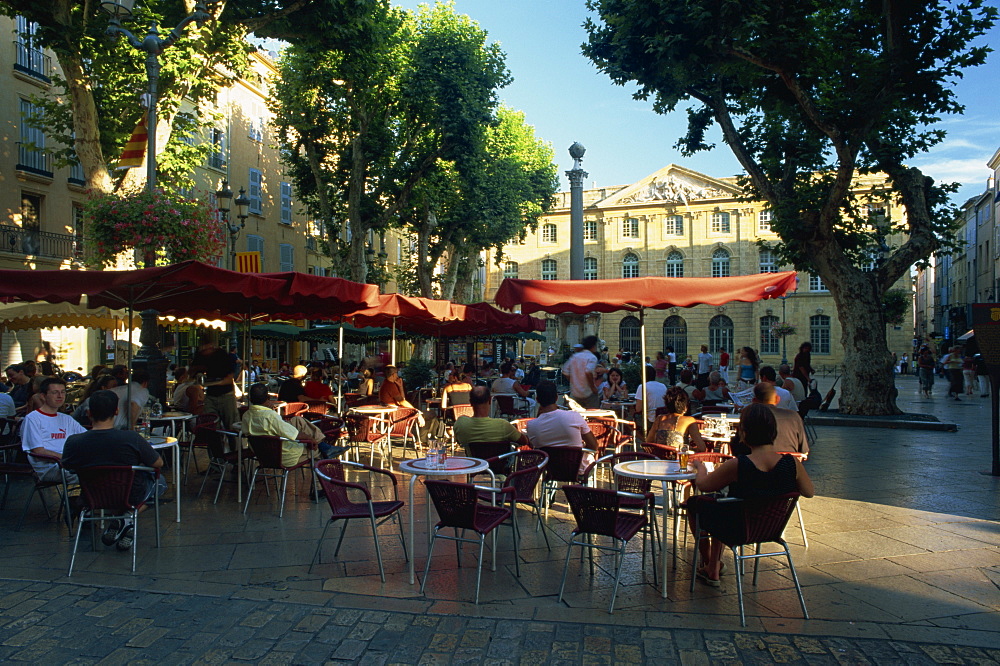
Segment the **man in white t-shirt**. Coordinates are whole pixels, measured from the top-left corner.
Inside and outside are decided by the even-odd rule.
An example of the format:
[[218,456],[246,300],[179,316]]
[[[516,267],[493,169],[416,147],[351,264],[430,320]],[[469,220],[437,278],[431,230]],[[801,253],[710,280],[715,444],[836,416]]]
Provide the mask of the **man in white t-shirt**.
[[597,362],[596,350],[599,341],[596,336],[591,335],[584,338],[582,342],[582,349],[572,355],[563,368],[563,374],[568,378],[570,386],[570,396],[585,408],[599,408],[600,404],[595,373]]
[[645,366],[646,381],[645,385],[645,397],[641,386],[636,390],[636,412],[641,414],[645,407],[647,425],[653,422],[656,417],[655,413],[657,408],[664,406],[664,398],[666,394],[667,388],[662,382],[655,381],[655,369],[650,366]]
[[762,366],[759,370],[760,381],[774,385],[774,389],[779,398],[778,402],[775,406],[781,409],[786,409],[798,412],[798,406],[791,393],[787,390],[777,385],[776,373],[773,367],[769,366]]
[[[527,423],[526,432],[532,448],[551,448],[568,447],[597,449],[598,444],[584,417],[576,411],[559,409],[556,404],[558,396],[555,384],[549,381],[542,381],[535,391],[539,406],[538,416]],[[588,454],[583,457],[580,468],[581,473],[592,461],[592,457]]]
[[[59,412],[66,399],[66,385],[62,379],[53,377],[42,381],[39,391],[43,396],[43,405],[25,416],[21,429],[22,447],[25,452],[36,454],[45,454],[61,459],[66,437],[87,431],[68,414]],[[61,477],[58,465],[28,457],[41,481],[59,481]],[[67,481],[71,483],[78,482],[74,475],[68,474]]]
[[707,345],[702,345],[701,350],[697,358],[697,371],[696,386],[703,387],[709,383],[709,375],[712,370],[712,364],[714,360],[713,356],[709,353]]
[[[132,429],[136,422],[141,411],[147,403],[149,396],[148,386],[149,380],[149,374],[143,370],[133,370],[131,384],[121,385],[111,389],[119,398],[119,404],[118,411],[115,417],[115,428],[122,429]],[[129,396],[131,403],[131,408],[129,408]]]

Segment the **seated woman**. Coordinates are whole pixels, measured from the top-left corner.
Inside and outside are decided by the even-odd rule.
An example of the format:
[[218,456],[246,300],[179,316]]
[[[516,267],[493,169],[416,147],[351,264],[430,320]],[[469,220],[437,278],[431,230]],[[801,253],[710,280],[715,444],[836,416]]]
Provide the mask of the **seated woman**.
[[169,402],[173,406],[183,411],[187,409],[189,399],[187,395],[187,389],[195,383],[189,373],[186,367],[179,367],[174,373],[175,386]]
[[443,410],[448,408],[450,404],[456,404],[451,398],[450,394],[456,392],[464,394],[464,397],[459,404],[469,404],[468,394],[472,389],[471,378],[474,373],[474,367],[470,364],[466,364],[461,371],[453,372],[449,377],[447,383],[442,391],[442,402],[441,409]]
[[598,388],[600,396],[603,401],[623,401],[628,399],[628,389],[620,369],[612,367],[607,373],[607,379]]
[[[695,484],[701,492],[713,492],[729,486],[729,497],[752,498],[783,495],[792,492],[798,492],[804,497],[813,497],[814,486],[801,462],[791,455],[778,453],[774,449],[774,441],[777,435],[777,423],[769,406],[753,402],[743,410],[738,430],[741,440],[751,449],[751,453],[728,460],[709,473],[701,460],[694,460],[692,465],[697,473]],[[697,571],[697,577],[710,586],[719,587],[720,557],[724,544],[713,539],[700,541],[700,556],[703,563]]]
[[707,451],[706,445],[700,434],[697,420],[690,416],[685,415],[688,409],[689,401],[687,392],[682,388],[674,386],[668,389],[664,398],[664,402],[667,413],[657,417],[650,428],[646,438],[646,442],[673,446],[679,450],[689,448],[699,453]]
[[364,396],[370,396],[374,394],[375,383],[370,369],[364,369],[358,388],[357,392]]

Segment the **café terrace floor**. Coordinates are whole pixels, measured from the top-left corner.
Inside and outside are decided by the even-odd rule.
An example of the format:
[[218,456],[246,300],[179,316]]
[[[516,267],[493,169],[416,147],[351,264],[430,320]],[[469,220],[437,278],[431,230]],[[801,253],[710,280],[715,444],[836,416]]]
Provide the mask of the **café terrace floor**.
[[[574,552],[563,603],[556,600],[572,520],[561,493],[548,520],[553,539],[549,552],[526,509],[520,513],[523,534],[520,577],[515,577],[509,528],[500,528],[497,572],[484,565],[480,605],[473,605],[475,574],[473,547],[465,546],[462,569],[456,568],[453,544],[437,545],[425,596],[418,591],[426,550],[423,491],[417,486],[417,584],[411,586],[394,524],[379,529],[388,580],[380,582],[369,528],[357,520],[349,530],[338,559],[332,557],[340,525],[329,530],[321,564],[309,565],[329,510],[325,501],[315,505],[306,495],[308,482],[296,476],[290,483],[284,518],[278,519],[276,498],[257,491],[246,516],[236,502],[235,483],[226,483],[218,504],[212,505],[212,491],[195,500],[200,478],[193,471],[182,493],[182,523],[174,523],[174,504],[162,506],[162,548],[152,546],[152,513],[141,516],[137,574],[129,573],[130,556],[101,546],[95,555],[84,534],[72,579],[65,578],[72,542],[64,524],[47,519],[36,500],[21,532],[13,531],[29,486],[16,482],[0,519],[0,579],[121,588],[266,602],[281,601],[359,609],[555,622],[583,622],[652,627],[736,630],[740,629],[732,562],[719,590],[699,583],[689,592],[691,540],[678,544],[677,563],[669,568],[667,600],[654,588],[651,564],[642,570],[638,537],[630,545],[613,616],[606,613],[613,579],[612,556],[600,556],[594,576]],[[1000,480],[981,474],[990,464],[990,400],[974,396],[958,402],[944,398],[944,382],[938,382],[934,399],[920,398],[913,377],[899,377],[900,405],[905,411],[931,414],[960,425],[957,432],[850,427],[822,427],[807,467],[817,486],[817,496],[802,503],[809,543],[805,549],[794,514],[786,532],[812,619],[803,620],[789,572],[778,558],[764,560],[757,587],[745,580],[747,631],[916,641],[997,648],[1000,638]],[[408,477],[397,473],[401,498],[405,500]]]

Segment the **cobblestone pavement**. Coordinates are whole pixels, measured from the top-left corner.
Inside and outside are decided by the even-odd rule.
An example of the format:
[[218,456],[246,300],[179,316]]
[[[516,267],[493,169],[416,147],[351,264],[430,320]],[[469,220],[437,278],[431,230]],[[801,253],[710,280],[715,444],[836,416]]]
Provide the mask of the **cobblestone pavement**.
[[297,664],[336,662],[363,664],[672,664],[1000,664],[1000,648],[979,648],[869,639],[748,633],[699,629],[657,629],[595,623],[534,621],[451,616],[225,599],[207,596],[131,591],[71,584],[0,581],[0,660],[8,663],[73,664],[155,663],[160,664],[208,664],[237,662]]

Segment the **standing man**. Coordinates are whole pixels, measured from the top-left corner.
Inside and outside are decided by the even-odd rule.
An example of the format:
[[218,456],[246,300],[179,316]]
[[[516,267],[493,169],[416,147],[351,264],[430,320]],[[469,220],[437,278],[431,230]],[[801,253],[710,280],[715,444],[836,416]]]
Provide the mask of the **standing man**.
[[230,355],[212,341],[206,341],[201,346],[192,366],[205,374],[205,398],[203,414],[215,414],[219,416],[224,428],[230,429],[239,419],[236,401],[234,377],[234,362]]
[[[21,428],[22,447],[25,452],[35,454],[45,454],[61,459],[66,441],[69,436],[87,432],[84,428],[69,415],[59,411],[66,401],[66,385],[63,379],[52,377],[44,380],[38,390],[43,397],[42,405],[36,410],[26,415]],[[28,457],[40,480],[47,482],[60,481],[59,465]],[[68,476],[67,482],[77,483],[76,477]]]
[[666,349],[666,354],[668,365],[668,383],[671,387],[677,382],[677,357],[673,347],[669,345]]
[[709,384],[709,375],[712,370],[712,363],[714,359],[712,355],[708,352],[708,345],[701,345],[701,350],[697,358],[697,375],[695,384],[699,388],[703,388]]
[[728,384],[728,370],[730,359],[730,355],[726,349],[720,346],[719,351],[719,371],[723,378]]
[[[118,396],[111,390],[99,390],[90,396],[87,413],[92,423],[92,430],[69,437],[66,441],[63,459],[64,467],[74,470],[100,466],[144,466],[160,469],[163,465],[163,460],[146,439],[134,431],[115,429],[116,415],[119,405]],[[134,505],[162,495],[167,487],[165,480],[148,472],[137,471],[134,475],[129,501]],[[134,527],[130,521],[115,520],[111,522],[102,536],[102,542],[107,546],[115,545],[119,551],[128,551],[134,542]]]
[[570,386],[570,396],[586,409],[595,409],[600,407],[600,399],[598,394],[595,370],[597,363],[597,350],[598,340],[597,336],[589,335],[582,340],[582,348],[570,357],[563,369],[563,374],[568,377]]

